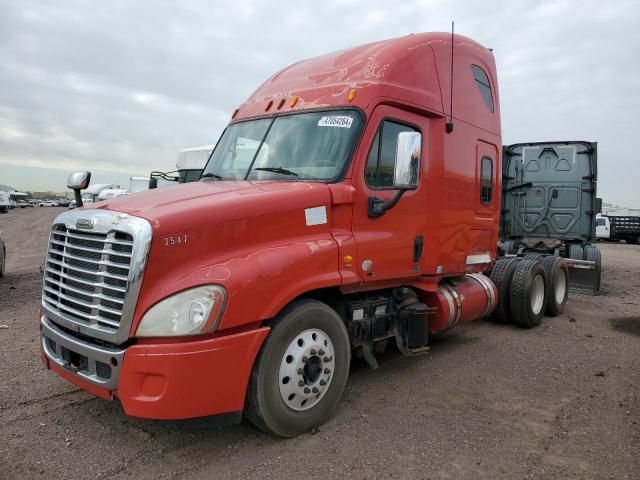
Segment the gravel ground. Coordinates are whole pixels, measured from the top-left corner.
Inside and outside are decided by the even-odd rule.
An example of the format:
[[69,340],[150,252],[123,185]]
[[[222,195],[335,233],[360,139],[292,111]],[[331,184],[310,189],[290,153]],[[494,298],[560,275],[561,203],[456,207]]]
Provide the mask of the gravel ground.
[[62,208],[35,208],[15,211],[0,216],[0,229],[5,233],[8,255],[6,278],[0,280],[0,323],[9,327],[0,329],[0,478],[194,478],[397,478],[468,479],[486,478],[623,479],[640,477],[640,246],[607,243],[601,246],[605,268],[602,294],[596,297],[573,295],[563,316],[546,319],[540,327],[530,331],[479,321],[455,329],[434,340],[430,354],[409,359],[390,353],[381,358],[381,369],[372,372],[360,361],[354,360],[347,389],[337,414],[317,432],[286,441],[265,435],[246,424],[218,428],[212,419],[173,422],[127,419],[118,403],[104,401],[82,392],[43,368],[38,353],[38,314],[41,280],[38,268],[43,259],[51,220]]

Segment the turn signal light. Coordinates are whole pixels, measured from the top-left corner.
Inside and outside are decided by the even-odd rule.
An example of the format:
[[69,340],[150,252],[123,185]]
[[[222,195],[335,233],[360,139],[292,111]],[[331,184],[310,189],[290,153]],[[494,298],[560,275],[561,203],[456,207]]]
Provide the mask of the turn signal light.
[[351,89],[348,95],[347,99],[350,103],[355,97],[356,93],[356,89],[354,88],[352,89]]
[[299,98],[298,96],[294,96],[291,101],[290,106],[292,109],[297,103]]

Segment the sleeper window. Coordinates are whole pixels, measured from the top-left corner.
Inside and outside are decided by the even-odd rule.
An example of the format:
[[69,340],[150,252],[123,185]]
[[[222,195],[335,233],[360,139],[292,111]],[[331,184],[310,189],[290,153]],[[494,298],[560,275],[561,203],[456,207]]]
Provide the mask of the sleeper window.
[[494,112],[494,108],[492,92],[490,83],[488,77],[486,73],[483,69],[476,65],[471,65],[471,69],[476,83],[478,87],[486,105],[490,112]]
[[493,163],[491,158],[487,157],[482,157],[481,162],[480,190],[480,199],[482,204],[487,204],[491,203],[492,196],[493,182]]

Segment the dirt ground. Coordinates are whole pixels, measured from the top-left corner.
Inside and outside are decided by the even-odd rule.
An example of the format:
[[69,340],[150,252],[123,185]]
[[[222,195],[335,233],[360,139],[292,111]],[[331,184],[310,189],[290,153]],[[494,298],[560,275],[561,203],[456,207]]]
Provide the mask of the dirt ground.
[[360,360],[354,360],[347,389],[337,414],[315,433],[284,441],[261,433],[247,423],[218,428],[212,419],[173,422],[127,419],[118,403],[95,398],[45,370],[40,362],[38,324],[41,278],[38,268],[43,260],[51,220],[62,208],[35,208],[0,214],[0,230],[4,231],[8,251],[7,276],[0,280],[0,323],[8,328],[0,328],[0,479],[50,478],[188,478],[192,479],[263,478],[402,478],[457,479],[498,478],[609,479],[640,479],[640,246],[607,243],[601,246],[605,268],[601,296],[572,295],[563,316],[546,319],[539,328],[526,331],[481,320],[452,330],[434,340],[430,354],[409,359],[390,353],[381,358],[381,369],[372,372]]

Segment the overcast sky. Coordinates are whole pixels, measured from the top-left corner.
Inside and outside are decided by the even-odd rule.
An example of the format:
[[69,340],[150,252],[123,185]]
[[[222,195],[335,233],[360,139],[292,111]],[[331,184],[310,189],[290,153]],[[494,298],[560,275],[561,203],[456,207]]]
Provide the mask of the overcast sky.
[[[179,149],[215,142],[233,111],[266,77],[292,62],[349,46],[420,31],[447,31],[453,18],[458,31],[493,49],[498,65],[504,143],[563,139],[595,140],[599,142],[599,194],[607,200],[640,206],[640,163],[635,142],[640,123],[640,2],[630,1],[391,1],[206,1],[0,1],[0,184],[4,165],[119,171],[132,174],[172,168]],[[22,189],[34,188],[25,177]]]

